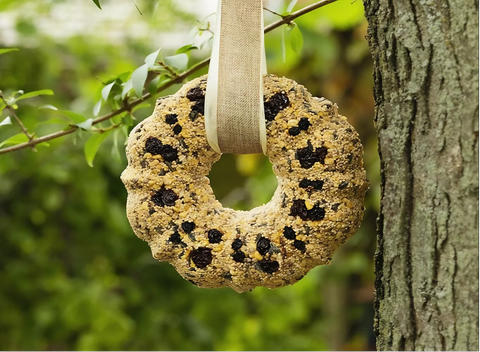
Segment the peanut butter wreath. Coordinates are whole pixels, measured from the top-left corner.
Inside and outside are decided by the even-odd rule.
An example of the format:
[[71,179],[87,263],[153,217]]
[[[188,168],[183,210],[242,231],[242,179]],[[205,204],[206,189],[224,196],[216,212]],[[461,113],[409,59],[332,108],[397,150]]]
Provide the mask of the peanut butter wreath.
[[237,211],[224,207],[215,197],[207,176],[212,166],[221,156],[208,145],[204,123],[204,96],[206,85],[206,76],[200,77],[186,84],[174,95],[158,100],[154,113],[131,131],[127,148],[128,166],[121,177],[128,191],[127,213],[131,226],[138,237],[148,242],[156,260],[170,262],[185,279],[200,287],[211,288],[228,286],[239,292],[249,291],[258,286],[274,288],[292,284],[301,279],[313,267],[329,263],[335,250],[356,232],[360,225],[364,212],[363,201],[368,185],[362,159],[363,149],[358,135],[345,117],[338,114],[336,105],[325,99],[312,97],[304,87],[289,79],[268,75],[264,77],[264,102],[267,132],[267,153],[278,180],[278,187],[271,201],[267,204],[248,211]]

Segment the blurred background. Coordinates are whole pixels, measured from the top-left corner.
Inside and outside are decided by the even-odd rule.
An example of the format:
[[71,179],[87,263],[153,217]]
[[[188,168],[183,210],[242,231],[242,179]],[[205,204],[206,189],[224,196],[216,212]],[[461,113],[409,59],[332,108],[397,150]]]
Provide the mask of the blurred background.
[[[259,288],[241,295],[228,288],[202,290],[182,279],[168,263],[159,263],[153,259],[148,246],[133,234],[125,214],[126,191],[119,177],[126,164],[122,134],[116,142],[111,137],[101,146],[92,168],[86,164],[83,149],[85,134],[77,133],[51,141],[49,146],[38,146],[37,152],[27,149],[0,156],[0,350],[373,350],[373,256],[375,249],[375,220],[379,205],[379,164],[373,125],[372,64],[366,40],[367,28],[361,0],[341,0],[295,20],[304,37],[303,51],[298,56],[288,47],[284,62],[282,51],[282,30],[278,29],[265,36],[269,73],[291,78],[302,84],[315,96],[323,96],[334,102],[359,132],[365,148],[364,162],[371,185],[365,200],[366,212],[362,227],[354,237],[335,254],[331,265],[314,269],[295,285],[274,290]],[[92,117],[93,105],[100,99],[104,81],[142,65],[145,56],[161,47],[164,55],[173,55],[178,47],[207,38],[192,37],[192,28],[214,20],[217,0],[137,0],[138,11],[133,0],[103,0],[101,11],[89,0],[0,0],[0,47],[16,47],[21,50],[0,56],[0,89],[6,95],[15,90],[53,89],[55,95],[20,101],[17,113],[27,127],[42,135],[62,128],[45,122],[56,113],[38,107],[48,104]],[[277,184],[268,159],[261,155],[223,155],[210,174],[213,190],[224,206],[247,210],[269,201]],[[135,124],[152,114],[154,100],[135,113]],[[20,132],[19,125],[0,127],[0,141]],[[203,50],[193,51],[189,62],[195,63],[209,56],[210,47],[205,46]],[[285,11],[287,1],[265,1],[265,7],[277,12]],[[265,11],[266,24],[279,18]],[[311,4],[311,0],[299,0],[295,9]],[[173,94],[178,85],[161,94]]]

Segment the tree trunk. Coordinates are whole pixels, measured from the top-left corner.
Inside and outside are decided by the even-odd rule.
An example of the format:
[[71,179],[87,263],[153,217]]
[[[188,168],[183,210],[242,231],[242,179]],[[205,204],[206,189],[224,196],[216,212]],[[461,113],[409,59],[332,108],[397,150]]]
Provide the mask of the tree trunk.
[[478,0],[365,0],[365,11],[369,26],[368,39],[374,61],[374,95],[376,107],[375,121],[378,134],[382,179],[381,211],[378,220],[378,245],[376,257],[376,279],[375,326],[378,350],[478,350],[478,69]]

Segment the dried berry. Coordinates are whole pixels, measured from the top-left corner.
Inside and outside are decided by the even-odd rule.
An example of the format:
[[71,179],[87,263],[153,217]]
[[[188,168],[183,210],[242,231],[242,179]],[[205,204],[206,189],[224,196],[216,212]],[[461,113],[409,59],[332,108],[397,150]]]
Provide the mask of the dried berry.
[[325,215],[325,210],[318,205],[315,205],[312,209],[308,210],[308,219],[312,221],[316,221],[324,219]]
[[290,227],[286,226],[285,228],[284,226],[284,232],[283,230],[284,237],[290,240],[292,240],[296,238],[296,235],[294,230]]
[[311,124],[308,119],[309,118],[301,118],[298,124],[299,129],[302,130],[307,130]]
[[235,239],[232,243],[231,248],[232,246],[232,249],[236,251],[237,250],[241,248],[243,244],[242,240],[239,239]]
[[169,238],[169,242],[170,242],[177,245],[182,243],[181,237],[179,233],[178,232],[174,232]]
[[266,238],[262,237],[257,241],[256,250],[262,255],[264,255],[269,251],[270,247],[270,240]]
[[178,153],[177,149],[169,145],[164,145],[160,153],[164,160],[169,162],[174,161],[178,159]]
[[279,264],[277,261],[261,260],[260,262],[259,260],[259,265],[262,271],[266,272],[271,274],[279,270]]
[[294,200],[293,204],[291,207],[290,211],[290,215],[294,216],[298,216],[303,220],[308,220],[308,209],[307,209],[305,204],[305,200]]
[[285,92],[281,92],[275,94],[270,98],[269,103],[280,111],[281,110],[285,109],[290,103],[289,99]]
[[153,155],[159,155],[159,154],[163,157],[165,161],[173,161],[178,159],[178,153],[176,149],[169,145],[165,145],[157,138],[153,137],[149,137],[146,141],[145,146],[145,150]]
[[194,222],[183,222],[181,225],[182,228],[184,232],[188,233],[192,232],[195,228],[196,226]]
[[273,121],[275,117],[278,112],[275,113],[275,112],[271,106],[270,106],[268,102],[265,102],[264,105],[264,109],[265,119],[268,121]]
[[267,121],[272,121],[274,120],[276,115],[282,110],[286,108],[290,103],[288,96],[284,93],[277,93],[271,97],[268,101],[264,102],[264,105],[265,117]]
[[295,240],[293,245],[294,245],[295,248],[301,251],[304,251],[306,247],[306,246],[305,242],[299,240]]
[[177,120],[178,115],[176,114],[167,114],[165,117],[165,122],[168,124],[172,125],[178,122],[178,118]]
[[318,190],[322,190],[324,182],[325,181],[319,180],[312,180],[304,179],[300,181],[299,186],[301,188],[306,188]]
[[195,87],[188,91],[186,97],[191,101],[196,101],[204,99],[204,91],[199,87]]
[[324,160],[327,153],[327,148],[323,147],[318,148],[314,151],[307,147],[298,149],[296,154],[296,158],[300,163],[302,168],[307,168],[305,169],[311,168],[317,161],[324,165]]
[[165,206],[175,206],[175,201],[179,198],[173,190],[167,189],[163,186],[161,189],[154,194],[151,198],[152,201],[157,205],[162,207]]
[[145,151],[152,154],[152,155],[156,155],[161,154],[161,153],[163,149],[163,145],[161,141],[157,138],[153,137],[150,137],[146,140],[145,145]]
[[176,124],[173,129],[174,134],[178,135],[182,130],[182,126],[178,124]]
[[224,234],[215,229],[213,229],[208,231],[208,239],[210,243],[217,243],[221,242],[221,239],[223,235]]
[[198,268],[204,268],[212,262],[213,257],[210,248],[202,247],[199,248],[191,251],[190,254],[190,258],[193,262]]
[[236,262],[243,262],[246,257],[245,253],[241,251],[237,251],[232,255],[232,259]]
[[291,136],[295,136],[299,135],[301,131],[299,127],[291,127],[288,132]]
[[318,161],[320,161],[318,159],[311,150],[307,147],[306,148],[302,148],[297,151],[296,155],[296,159],[298,159],[300,163],[302,168],[310,168]]
[[204,99],[197,101],[192,107],[192,112],[194,111],[199,113],[203,115],[204,115],[204,103],[205,103]]
[[311,180],[305,179],[304,179],[299,182],[299,187],[302,188],[307,188],[311,186],[310,181]]
[[338,187],[338,189],[343,189],[347,187],[348,186],[348,182],[346,181],[344,181],[340,183]]

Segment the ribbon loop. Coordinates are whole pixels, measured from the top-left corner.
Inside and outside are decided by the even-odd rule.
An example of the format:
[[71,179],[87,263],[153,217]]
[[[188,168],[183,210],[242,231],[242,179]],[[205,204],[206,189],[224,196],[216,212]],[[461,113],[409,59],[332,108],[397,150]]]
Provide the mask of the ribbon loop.
[[266,73],[263,24],[263,0],[219,0],[217,15],[217,22],[213,48],[207,84],[205,107],[205,122],[208,142],[216,152],[223,153],[244,154],[261,152],[266,153],[266,133],[263,103],[263,74]]

